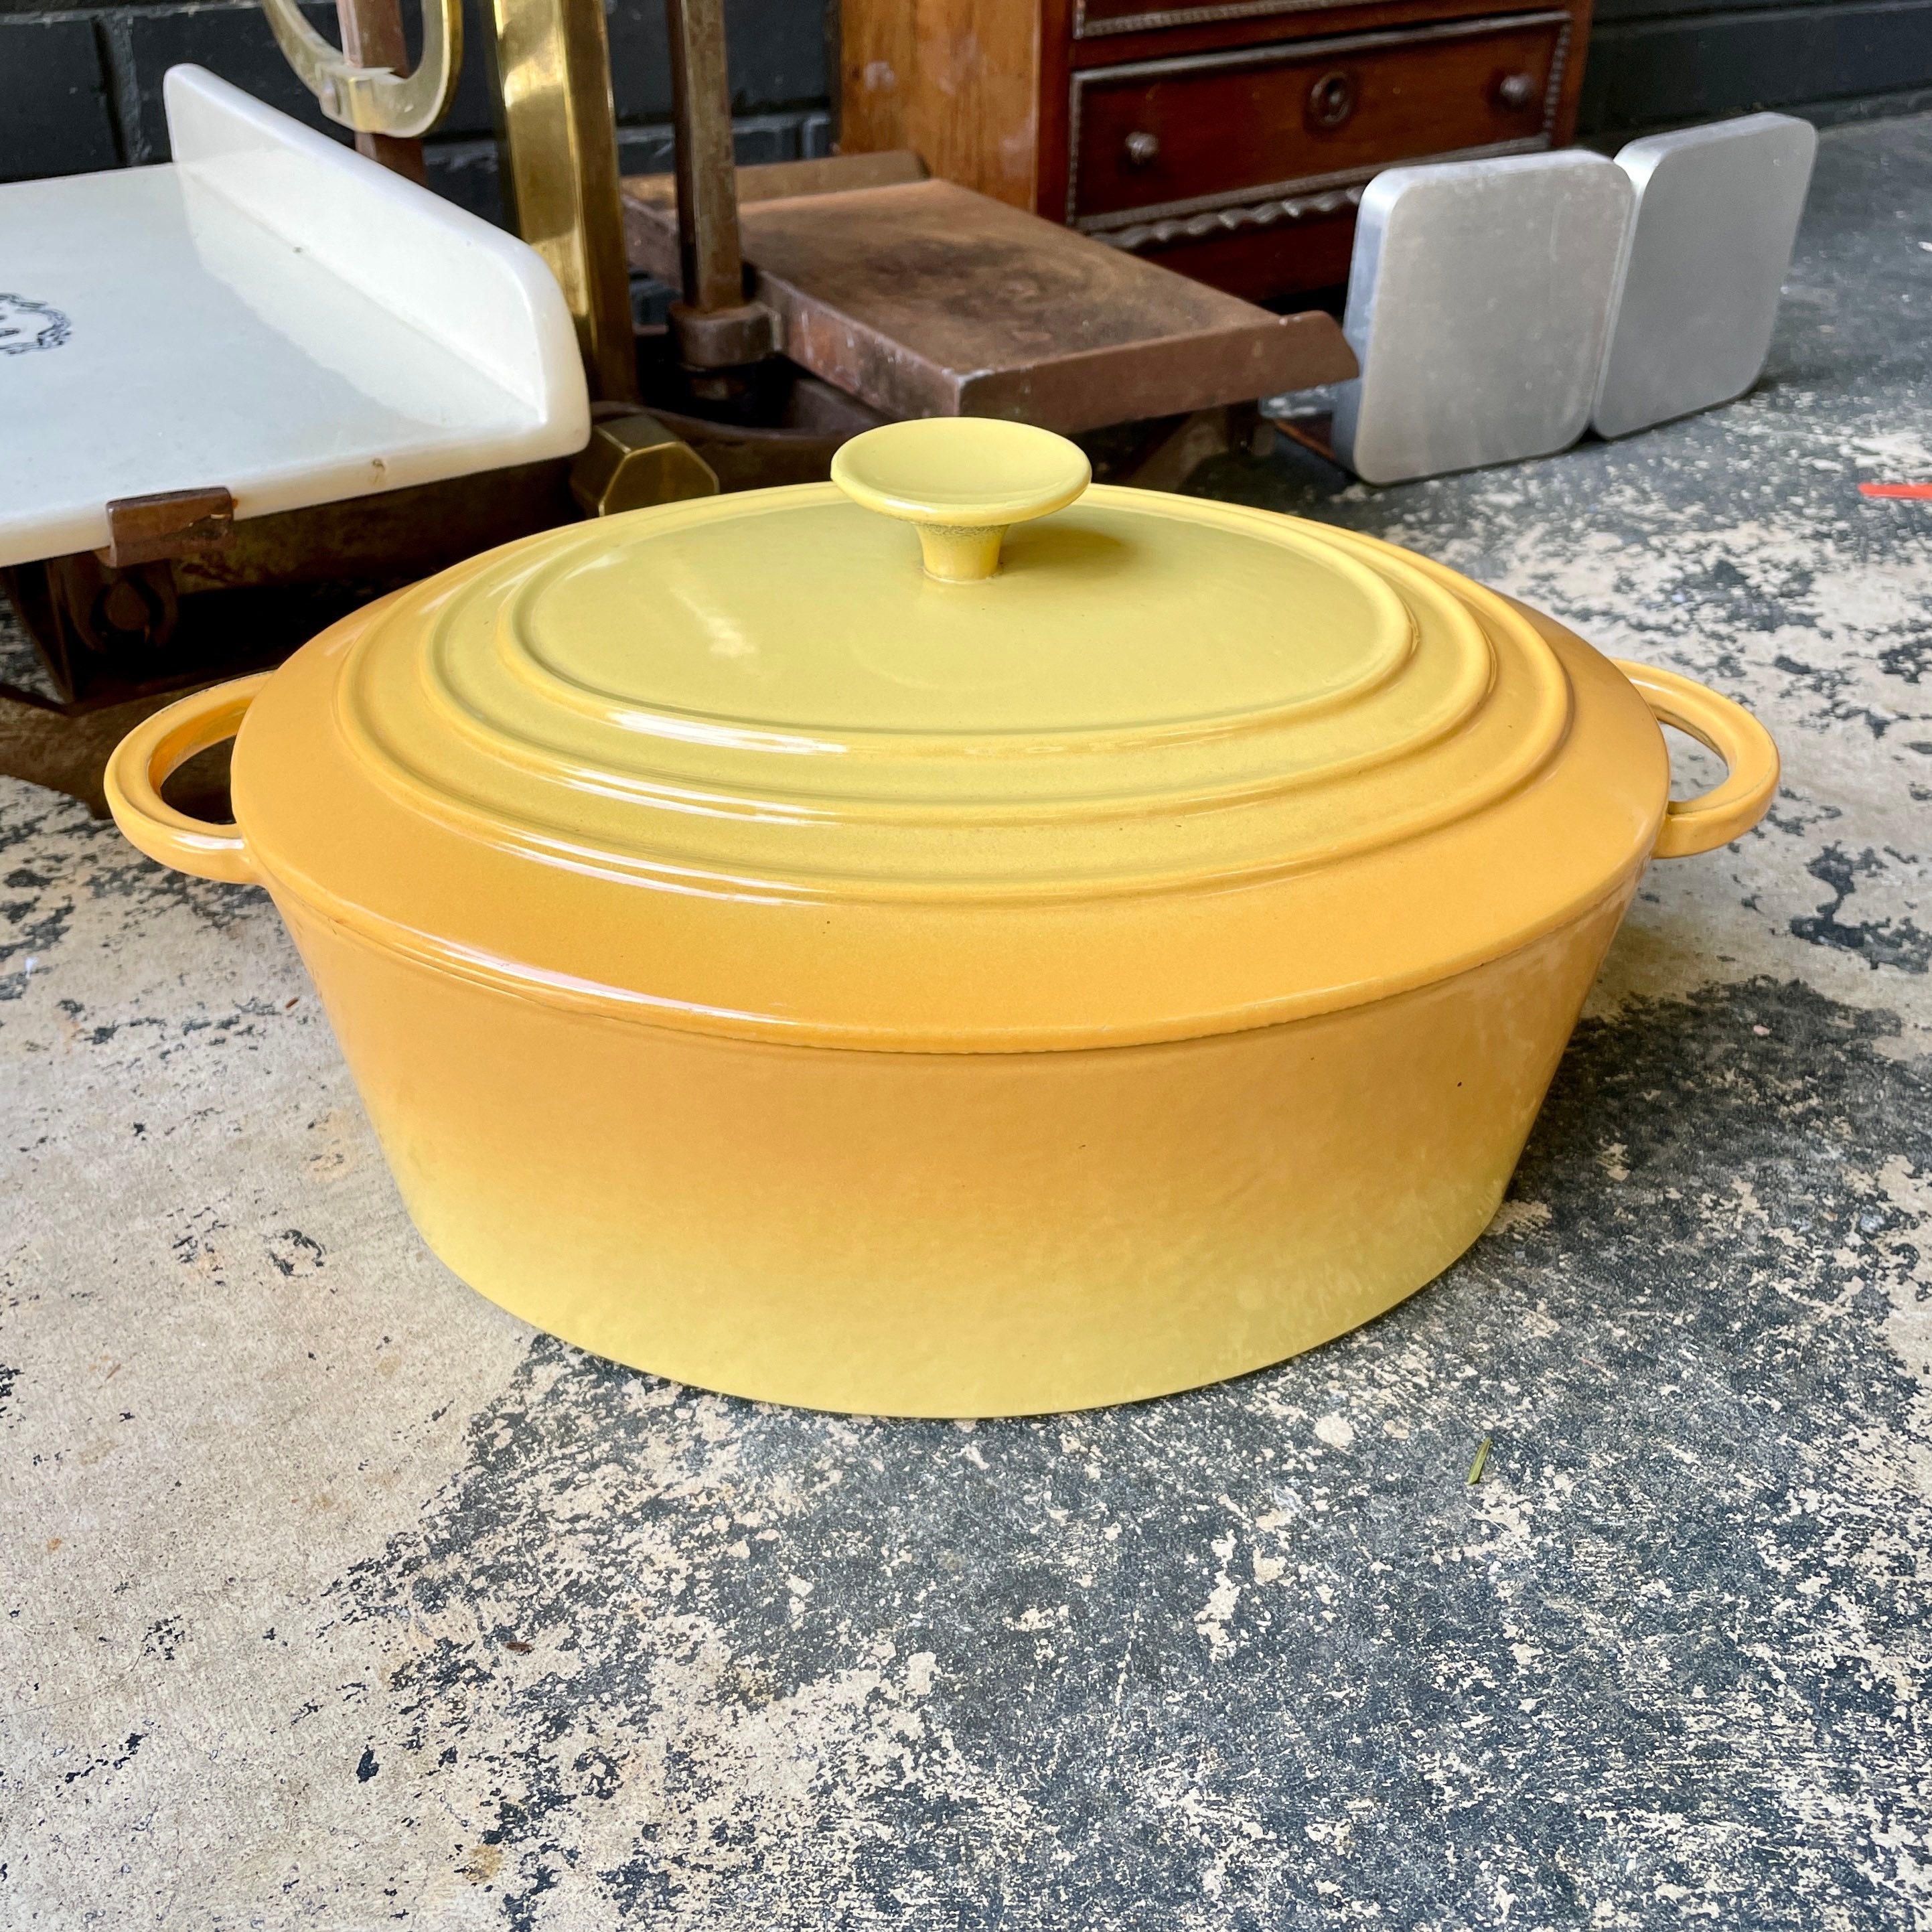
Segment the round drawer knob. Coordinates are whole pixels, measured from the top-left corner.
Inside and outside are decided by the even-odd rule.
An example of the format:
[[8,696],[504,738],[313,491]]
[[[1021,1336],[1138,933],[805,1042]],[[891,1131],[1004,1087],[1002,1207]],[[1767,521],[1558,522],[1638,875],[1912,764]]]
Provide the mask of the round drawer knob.
[[1311,124],[1317,128],[1331,129],[1340,127],[1352,116],[1357,103],[1353,80],[1345,72],[1336,70],[1323,75],[1312,85],[1307,100],[1307,117]]
[[1158,136],[1150,132],[1137,130],[1129,134],[1125,138],[1124,146],[1126,160],[1131,166],[1143,168],[1150,165],[1159,155],[1160,144]]
[[1497,93],[1502,106],[1512,110],[1520,110],[1531,105],[1537,97],[1538,91],[1534,77],[1529,74],[1520,72],[1505,75],[1498,84]]

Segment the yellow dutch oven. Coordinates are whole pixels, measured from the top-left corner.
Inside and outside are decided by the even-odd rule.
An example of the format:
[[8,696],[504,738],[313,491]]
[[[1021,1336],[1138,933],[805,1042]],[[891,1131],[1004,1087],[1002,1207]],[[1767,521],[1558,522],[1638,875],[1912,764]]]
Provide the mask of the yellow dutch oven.
[[[191,874],[266,886],[310,970],[410,1211],[428,1244],[474,1288],[538,1325],[617,1360],[730,1394],[836,1410],[959,1416],[1066,1410],[1176,1391],[1273,1363],[1353,1328],[1426,1283],[1475,1239],[1495,1212],[1585,995],[1648,860],[1710,850],[1755,824],[1775,787],[1775,748],[1747,712],[1670,673],[1610,662],[1565,630],[1442,567],[1368,538],[1240,506],[1096,486],[1073,445],[1018,424],[956,419],[890,425],[846,446],[831,484],[705,499],[544,533],[476,559],[338,623],[275,672],[196,694],[151,718],[118,748],[107,786],[118,824],[144,853]],[[157,788],[183,759],[232,734],[235,824],[208,825],[172,811]],[[1701,738],[1730,774],[1705,798],[1673,804],[1660,718]]]

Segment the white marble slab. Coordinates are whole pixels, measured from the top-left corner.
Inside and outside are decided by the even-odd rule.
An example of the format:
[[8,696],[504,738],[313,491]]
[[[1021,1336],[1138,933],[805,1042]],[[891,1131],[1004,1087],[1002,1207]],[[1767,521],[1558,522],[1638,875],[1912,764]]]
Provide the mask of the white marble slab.
[[1553,454],[1580,436],[1588,419],[1633,194],[1626,175],[1603,156],[1576,150],[1388,170],[1375,178],[1362,197],[1343,328],[1362,367],[1359,379],[1340,386],[1333,432],[1337,455],[1365,480],[1382,484]]
[[1753,386],[1764,364],[1816,150],[1817,134],[1809,123],[1785,115],[1765,113],[1631,142],[1616,158],[1633,184],[1636,206],[1592,414],[1593,427],[1604,437],[1618,436],[1734,399]]
[[554,277],[526,245],[199,70],[177,67],[166,78],[172,164],[0,186],[0,566],[103,545],[108,500],[172,490],[225,485],[246,518],[571,452],[588,436],[588,400],[572,324]]

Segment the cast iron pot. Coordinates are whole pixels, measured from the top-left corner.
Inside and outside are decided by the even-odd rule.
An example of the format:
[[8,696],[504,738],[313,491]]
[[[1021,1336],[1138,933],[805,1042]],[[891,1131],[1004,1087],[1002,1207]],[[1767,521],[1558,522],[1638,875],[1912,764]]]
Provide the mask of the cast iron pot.
[[[1648,860],[1708,850],[1749,829],[1773,794],[1776,752],[1748,712],[1671,673],[1611,663],[1566,631],[1440,566],[1366,538],[1243,507],[1096,487],[1072,444],[1020,425],[968,419],[891,424],[844,446],[833,484],[704,499],[536,536],[478,557],[334,625],[278,670],[189,698],[131,734],[108,775],[116,820],[143,852],[193,874],[266,886],[311,973],[409,1210],[428,1245],[473,1288],[543,1328],[623,1362],[731,1394],[849,1412],[965,1416],[1064,1410],[1178,1390],[1278,1360],[1362,1323],[1438,1274],[1491,1220],[1592,979]],[[172,811],[157,788],[176,764],[232,733],[235,824],[214,826]],[[1702,800],[1672,803],[1661,718],[1717,750],[1730,775]]]

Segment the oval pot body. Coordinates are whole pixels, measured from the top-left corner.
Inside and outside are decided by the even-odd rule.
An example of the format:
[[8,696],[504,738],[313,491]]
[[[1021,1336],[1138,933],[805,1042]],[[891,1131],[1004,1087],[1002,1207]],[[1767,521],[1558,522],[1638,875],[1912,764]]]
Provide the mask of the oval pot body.
[[[272,674],[188,698],[130,734],[106,775],[116,819],[142,849],[192,872],[266,885],[306,958],[410,1210],[428,1244],[467,1283],[541,1328],[624,1363],[734,1394],[838,1410],[958,1417],[1062,1410],[1159,1395],[1272,1364],[1375,1316],[1448,1267],[1493,1216],[1587,991],[1648,858],[1710,850],[1756,822],[1776,784],[1775,749],[1747,713],[1671,673],[1612,664],[1562,628],[1443,568],[1370,538],[1234,506],[1085,486],[1084,458],[1041,430],[966,418],[887,426],[842,448],[837,484],[703,500],[553,531],[460,565],[338,623]],[[232,734],[235,826],[184,820],[156,788],[185,758]],[[1661,718],[1719,749],[1731,775],[1700,800],[1672,803]]]
[[957,1418],[1066,1410],[1159,1395],[1264,1366],[1346,1331],[1401,1300],[1447,1268],[1493,1217],[1584,998],[1634,888],[1634,876],[1584,916],[1504,957],[1437,984],[1310,1019],[1184,1041],[1054,1052],[932,1054],[855,1052],[734,1039],[544,1005],[380,950],[284,898],[278,902],[316,984],[412,1220],[431,1250],[470,1286],[537,1326],[616,1360],[731,1394],[840,1411]]

